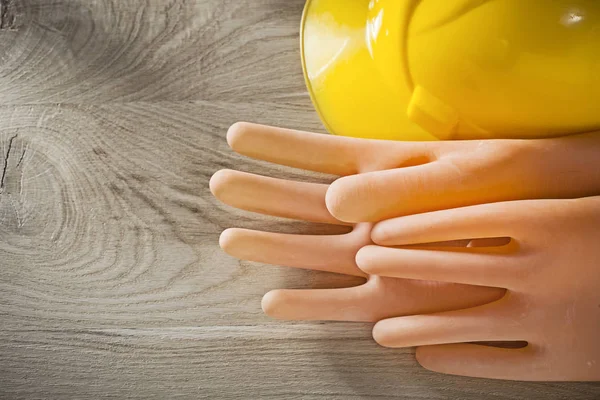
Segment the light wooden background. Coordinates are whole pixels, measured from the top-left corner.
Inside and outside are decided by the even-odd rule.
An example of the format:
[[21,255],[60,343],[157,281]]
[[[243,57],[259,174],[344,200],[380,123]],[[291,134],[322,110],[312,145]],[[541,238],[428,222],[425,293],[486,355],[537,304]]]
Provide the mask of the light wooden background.
[[304,0],[1,0],[0,48],[0,398],[89,399],[93,398],[286,399],[390,399],[599,399],[600,385],[589,383],[522,383],[460,378],[429,373],[417,365],[410,350],[386,350],[371,342],[369,324],[321,323],[291,323],[269,320],[260,310],[260,297],[271,288],[340,286],[357,283],[338,276],[241,262],[222,254],[216,240],[225,227],[238,226],[278,231],[323,232],[324,228],[255,216],[227,208],[211,198],[207,181],[216,170],[226,167],[279,176],[301,176],[296,173],[238,157],[228,150],[224,138],[227,127],[238,119],[322,131],[305,91],[298,53],[298,27]]

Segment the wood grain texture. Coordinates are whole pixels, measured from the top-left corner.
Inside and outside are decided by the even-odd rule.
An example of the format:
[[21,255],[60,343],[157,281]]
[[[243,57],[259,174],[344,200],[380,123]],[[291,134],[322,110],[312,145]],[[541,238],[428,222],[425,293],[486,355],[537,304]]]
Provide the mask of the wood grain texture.
[[13,28],[0,30],[0,399],[162,398],[217,399],[366,399],[370,398],[431,399],[599,399],[600,385],[591,383],[524,383],[461,378],[430,373],[417,366],[412,350],[384,350],[371,341],[369,324],[323,323],[291,323],[269,320],[260,310],[261,295],[276,287],[308,288],[353,285],[356,279],[237,261],[218,249],[218,235],[225,227],[236,226],[274,231],[331,233],[333,228],[252,215],[219,204],[208,191],[208,179],[217,169],[230,168],[295,179],[326,181],[328,177],[311,175],[242,158],[229,151],[224,138],[227,127],[238,119],[322,131],[304,88],[298,54],[298,26],[303,0],[184,1],[180,0],[23,0],[12,2],[17,18]]
[[150,101],[233,100],[238,101],[283,101],[303,98],[305,91],[298,59],[298,27],[303,4],[299,1],[263,0],[250,1],[182,0],[19,0],[20,29],[3,33],[0,50],[3,65],[0,77],[2,91],[1,104],[62,103],[92,103]]

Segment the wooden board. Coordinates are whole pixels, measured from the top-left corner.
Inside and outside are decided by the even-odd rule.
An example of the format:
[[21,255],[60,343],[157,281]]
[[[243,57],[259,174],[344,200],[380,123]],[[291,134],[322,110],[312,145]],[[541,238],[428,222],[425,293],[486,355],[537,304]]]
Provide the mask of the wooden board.
[[382,349],[371,341],[369,324],[329,323],[292,323],[269,320],[260,310],[260,297],[270,289],[282,287],[307,288],[338,287],[356,284],[356,279],[238,261],[220,252],[217,235],[226,227],[237,226],[283,232],[332,232],[331,228],[262,217],[234,210],[217,202],[208,192],[208,179],[218,169],[229,168],[320,182],[325,178],[234,156],[223,139],[228,125],[240,119],[322,132],[303,85],[298,52],[298,25],[303,5],[301,0],[111,0],[1,0],[9,11],[0,28],[0,399],[39,398],[66,399],[96,398],[327,399],[389,398],[414,399],[592,399],[600,397],[600,385],[592,383],[525,383],[461,378],[430,373],[417,366],[412,351]]

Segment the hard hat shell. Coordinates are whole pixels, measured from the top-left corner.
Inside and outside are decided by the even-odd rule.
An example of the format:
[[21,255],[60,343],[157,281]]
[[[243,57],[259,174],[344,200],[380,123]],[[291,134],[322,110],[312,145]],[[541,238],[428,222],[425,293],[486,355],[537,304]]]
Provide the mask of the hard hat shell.
[[301,30],[302,61],[306,82],[315,107],[330,133],[348,136],[402,140],[467,139],[484,138],[538,138],[581,133],[600,129],[600,0],[307,0],[303,16]]

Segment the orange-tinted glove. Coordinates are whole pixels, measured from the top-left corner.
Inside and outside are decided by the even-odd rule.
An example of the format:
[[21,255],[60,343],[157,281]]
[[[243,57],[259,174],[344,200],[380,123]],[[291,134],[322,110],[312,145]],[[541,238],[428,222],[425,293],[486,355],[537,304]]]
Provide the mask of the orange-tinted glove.
[[[352,222],[375,221],[392,217],[478,204],[520,199],[575,198],[600,193],[599,134],[588,134],[564,138],[526,141],[514,140],[458,142],[406,143],[361,140],[320,135],[238,123],[229,131],[228,140],[236,151],[253,157],[301,168],[347,176],[338,180],[328,189],[322,185],[286,181],[287,191],[297,197],[318,190],[328,193],[318,208],[320,213],[326,208],[338,219]],[[540,335],[526,348],[515,351],[453,345],[446,347],[420,348],[419,353],[421,361],[432,369],[469,375],[523,379],[593,379],[597,376],[596,359],[597,349],[588,339],[593,325],[583,325],[583,346],[570,346],[578,351],[567,358],[572,367],[556,368],[557,358],[539,351]],[[272,215],[291,216],[286,197],[274,196],[271,208]],[[538,314],[538,318],[529,320],[542,323],[544,308],[529,308],[525,302],[518,310]],[[511,370],[507,365],[515,365],[520,359],[536,371],[528,375],[520,369]],[[499,230],[493,234],[465,234],[465,238],[512,236]],[[385,321],[376,326],[375,335],[382,342],[386,341]],[[474,250],[493,253],[513,250],[514,242],[504,247]],[[459,335],[463,330],[451,324],[449,334],[441,342],[446,344],[454,328],[460,341],[469,340]],[[593,358],[584,362],[589,368],[584,371],[581,361],[584,347]],[[509,300],[512,295],[476,310],[485,310]],[[512,336],[500,334],[475,336],[480,340]],[[377,243],[384,244],[378,236],[384,221],[372,234]],[[363,268],[370,270],[363,257],[368,248],[358,256]],[[448,351],[455,348],[465,352],[462,359]],[[488,331],[510,332],[492,324]],[[392,326],[386,331],[391,335],[403,335]],[[479,372],[469,366],[469,361],[482,366]],[[467,315],[464,321],[487,322]],[[314,220],[314,207],[313,211],[306,213],[304,219]],[[560,242],[546,242],[545,247],[559,246]],[[516,340],[526,337],[516,328]],[[416,322],[426,316],[405,317]],[[415,219],[429,214],[424,214],[405,217]],[[596,314],[591,313],[592,322],[597,324]],[[511,293],[520,292],[510,285]],[[558,297],[568,303],[569,297]],[[578,202],[562,200],[564,204]],[[261,204],[258,211],[267,209]],[[546,298],[553,298],[550,290]],[[516,280],[524,278],[517,273]],[[402,339],[395,345],[404,345]],[[498,320],[498,314],[492,314]]]
[[[510,200],[549,198],[575,198],[600,194],[600,132],[552,139],[524,140],[492,140],[417,142],[401,142],[360,139],[310,133],[238,122],[228,131],[228,142],[237,153],[279,164],[342,176],[330,186],[321,209],[327,208],[334,217],[345,222],[374,222],[398,216],[471,205]],[[302,197],[311,185],[288,181],[289,189]],[[290,207],[283,202],[277,205],[277,215],[285,215]]]
[[[569,200],[532,200],[495,203],[401,217],[379,223],[373,228],[372,237],[379,246],[368,246],[360,250],[357,256],[358,265],[367,273],[393,277],[431,280],[508,288],[507,294],[498,301],[482,306],[464,310],[388,319],[377,323],[373,331],[375,339],[382,345],[392,347],[418,346],[417,359],[425,368],[446,373],[482,377],[527,380],[600,380],[600,196]],[[381,246],[402,246],[467,238],[485,238],[509,236],[512,240],[506,246],[483,248],[394,248]],[[475,341],[507,341],[526,340],[529,346],[519,349],[503,349],[463,343]]]

